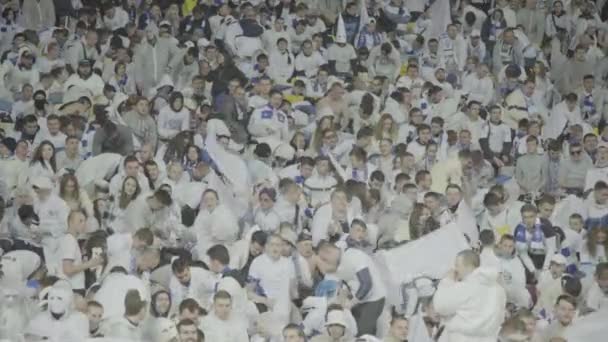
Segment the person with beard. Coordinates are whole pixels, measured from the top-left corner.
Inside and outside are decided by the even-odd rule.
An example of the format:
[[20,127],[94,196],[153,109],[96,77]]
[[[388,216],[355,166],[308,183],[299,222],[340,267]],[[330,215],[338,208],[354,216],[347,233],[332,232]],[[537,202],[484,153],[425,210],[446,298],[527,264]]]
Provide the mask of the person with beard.
[[187,51],[181,61],[176,67],[173,79],[176,80],[175,85],[175,89],[182,89],[191,84],[193,79],[199,72],[199,64],[197,60],[199,55],[199,49],[191,43],[186,44]]
[[4,63],[5,70],[4,71],[4,79],[6,83],[5,87],[15,94],[19,92],[25,84],[29,84],[34,85],[39,83],[39,72],[37,66],[34,65],[35,55],[29,47],[26,46],[19,48],[17,61],[14,65],[11,63]]
[[171,267],[172,273],[170,280],[169,288],[172,295],[172,302],[178,305],[185,299],[192,298],[201,303],[203,307],[209,307],[209,301],[214,291],[216,281],[211,272],[199,267],[192,266],[190,260],[182,256],[172,262]]
[[143,94],[149,94],[162,81],[163,75],[167,74],[172,75],[176,65],[178,65],[183,55],[180,51],[177,45],[177,41],[169,34],[170,24],[167,22],[162,22],[158,30],[155,25],[149,25],[145,31],[145,39],[135,53],[133,60],[135,61],[134,66],[135,81],[138,89]]
[[44,339],[59,341],[84,341],[89,335],[89,323],[87,318],[83,313],[76,311],[72,311],[73,293],[68,281],[58,281],[52,286],[48,292],[48,309],[39,313],[33,317],[26,329],[26,335],[32,336]]
[[89,29],[80,40],[73,43],[66,52],[67,56],[67,64],[74,70],[78,69],[79,63],[83,60],[89,60],[89,62],[92,66],[96,61],[102,60],[97,47],[98,41],[98,35],[96,29]]
[[103,96],[104,82],[101,77],[92,71],[92,63],[90,59],[81,59],[78,64],[77,72],[69,77],[64,84],[64,92],[67,93],[72,87],[76,87],[76,89],[80,89],[87,90],[94,97]]

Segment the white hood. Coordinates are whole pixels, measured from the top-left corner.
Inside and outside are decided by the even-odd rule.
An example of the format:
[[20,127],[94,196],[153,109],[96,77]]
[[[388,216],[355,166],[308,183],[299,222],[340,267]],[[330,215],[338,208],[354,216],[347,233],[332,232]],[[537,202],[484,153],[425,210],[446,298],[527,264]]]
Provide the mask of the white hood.
[[461,282],[455,282],[450,279],[442,279],[434,299],[435,310],[446,319],[446,331],[449,335],[449,341],[467,341],[484,340],[490,338],[495,340],[505,316],[506,295],[504,289],[498,282],[498,272],[495,268],[479,267]]

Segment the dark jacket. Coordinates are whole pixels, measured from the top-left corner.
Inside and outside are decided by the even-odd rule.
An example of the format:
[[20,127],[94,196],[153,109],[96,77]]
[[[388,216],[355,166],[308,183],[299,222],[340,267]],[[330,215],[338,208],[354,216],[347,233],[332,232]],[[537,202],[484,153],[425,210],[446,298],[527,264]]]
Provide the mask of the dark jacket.
[[92,152],[94,156],[104,153],[117,153],[124,156],[132,154],[134,150],[133,143],[133,138],[131,129],[129,127],[108,122],[103,128],[98,128],[94,134]]

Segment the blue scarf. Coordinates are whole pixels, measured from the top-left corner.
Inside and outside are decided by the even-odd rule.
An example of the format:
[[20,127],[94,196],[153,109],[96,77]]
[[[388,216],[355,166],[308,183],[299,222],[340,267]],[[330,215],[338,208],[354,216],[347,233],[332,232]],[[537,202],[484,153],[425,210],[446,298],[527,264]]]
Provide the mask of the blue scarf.
[[515,238],[516,244],[525,245],[528,250],[530,254],[544,254],[545,250],[544,242],[545,238],[544,234],[542,230],[540,222],[534,224],[534,229],[530,238],[530,242],[528,245],[528,231],[526,227],[521,222],[515,229]]

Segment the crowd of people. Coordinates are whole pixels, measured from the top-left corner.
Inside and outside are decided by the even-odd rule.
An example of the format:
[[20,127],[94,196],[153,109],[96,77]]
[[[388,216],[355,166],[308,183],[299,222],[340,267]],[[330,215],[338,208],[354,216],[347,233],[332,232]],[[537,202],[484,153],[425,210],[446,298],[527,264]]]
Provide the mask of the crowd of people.
[[608,301],[608,1],[601,0],[0,0],[0,341],[293,342],[515,342],[605,342]]

